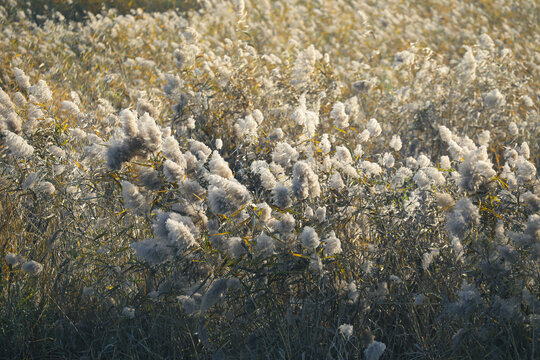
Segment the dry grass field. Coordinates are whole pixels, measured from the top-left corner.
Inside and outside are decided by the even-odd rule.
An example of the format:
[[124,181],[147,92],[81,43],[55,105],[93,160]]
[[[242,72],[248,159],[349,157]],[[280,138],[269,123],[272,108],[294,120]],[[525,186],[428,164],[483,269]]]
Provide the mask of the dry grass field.
[[465,1],[451,0],[289,0],[109,1],[5,0],[0,7],[0,359],[537,359],[540,355],[540,79],[540,3],[536,0]]

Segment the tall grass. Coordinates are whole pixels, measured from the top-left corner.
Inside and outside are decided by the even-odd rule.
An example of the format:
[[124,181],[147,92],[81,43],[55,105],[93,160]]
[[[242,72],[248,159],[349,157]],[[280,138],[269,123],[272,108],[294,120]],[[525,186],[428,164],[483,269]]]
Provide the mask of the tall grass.
[[128,14],[137,9],[141,9],[148,12],[161,12],[171,10],[187,11],[186,10],[198,7],[196,0],[155,0],[151,1],[145,0],[73,0],[69,1],[61,0],[16,0],[19,7],[31,10],[31,15],[34,20],[40,23],[46,19],[54,17],[54,13],[59,13],[68,20],[77,21],[83,21],[88,13],[96,14],[108,9],[115,9],[121,14]]
[[539,348],[540,165],[537,34],[533,25],[538,19],[538,3],[433,2],[293,1],[204,1],[181,11],[162,11],[161,2],[152,5],[118,2],[110,4],[75,2],[73,8],[61,3],[30,2],[28,8],[13,0],[0,6],[2,64],[0,68],[0,238],[0,347],[4,358],[172,358],[367,359],[454,358],[534,359]]

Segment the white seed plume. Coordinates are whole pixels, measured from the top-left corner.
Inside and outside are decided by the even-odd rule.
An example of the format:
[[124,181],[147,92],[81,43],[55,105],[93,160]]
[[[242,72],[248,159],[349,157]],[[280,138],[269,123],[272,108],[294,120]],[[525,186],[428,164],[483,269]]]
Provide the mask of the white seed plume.
[[364,354],[366,358],[366,360],[378,360],[382,355],[386,349],[386,345],[384,343],[376,341],[373,341],[364,352]]
[[332,112],[331,110],[330,116],[334,121],[334,126],[338,128],[343,130],[349,127],[349,116],[346,112],[345,110],[345,106],[346,105],[341,102],[336,102],[333,107]]
[[347,340],[349,340],[353,334],[353,326],[349,324],[343,324],[338,327],[338,330],[343,337]]
[[40,273],[43,269],[43,265],[33,260],[27,262],[22,265],[22,268],[24,272],[30,275],[36,275]]
[[338,254],[342,252],[341,243],[341,242],[336,236],[334,231],[330,231],[330,232],[324,240],[325,242],[325,246],[324,251],[327,256],[332,256]]
[[302,161],[298,161],[294,166],[293,174],[292,187],[293,194],[299,199],[314,198],[320,196],[321,192],[318,177],[311,167],[308,162]]
[[302,245],[311,250],[313,250],[318,247],[320,243],[318,235],[313,227],[305,226],[300,236],[300,240],[302,244]]
[[34,148],[26,142],[26,140],[20,136],[8,130],[1,131],[1,133],[4,137],[6,146],[15,157],[20,158],[30,158],[34,152]]
[[30,80],[29,76],[26,75],[23,70],[20,69],[14,66],[13,70],[15,78],[17,82],[22,89],[27,90],[31,85],[29,80]]

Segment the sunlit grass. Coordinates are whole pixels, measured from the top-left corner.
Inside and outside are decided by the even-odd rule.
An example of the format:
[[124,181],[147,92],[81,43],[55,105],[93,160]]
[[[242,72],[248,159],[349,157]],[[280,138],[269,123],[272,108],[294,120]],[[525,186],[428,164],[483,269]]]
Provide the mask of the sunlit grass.
[[540,154],[538,110],[539,72],[534,28],[536,2],[523,0],[520,7],[485,2],[433,1],[316,1],[101,2],[10,1],[0,7],[0,231],[0,347],[9,358],[211,358],[325,359],[462,358],[535,358],[538,349],[540,188],[538,177]]

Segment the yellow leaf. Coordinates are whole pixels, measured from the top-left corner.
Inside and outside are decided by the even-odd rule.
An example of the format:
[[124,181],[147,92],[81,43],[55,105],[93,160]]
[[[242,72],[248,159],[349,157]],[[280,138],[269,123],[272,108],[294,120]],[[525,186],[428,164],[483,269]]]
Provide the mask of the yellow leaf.
[[335,126],[333,126],[335,129],[345,134],[346,134],[346,131],[339,128]]
[[81,170],[86,173],[86,171],[81,164],[80,164],[75,160],[73,160],[80,170]]

